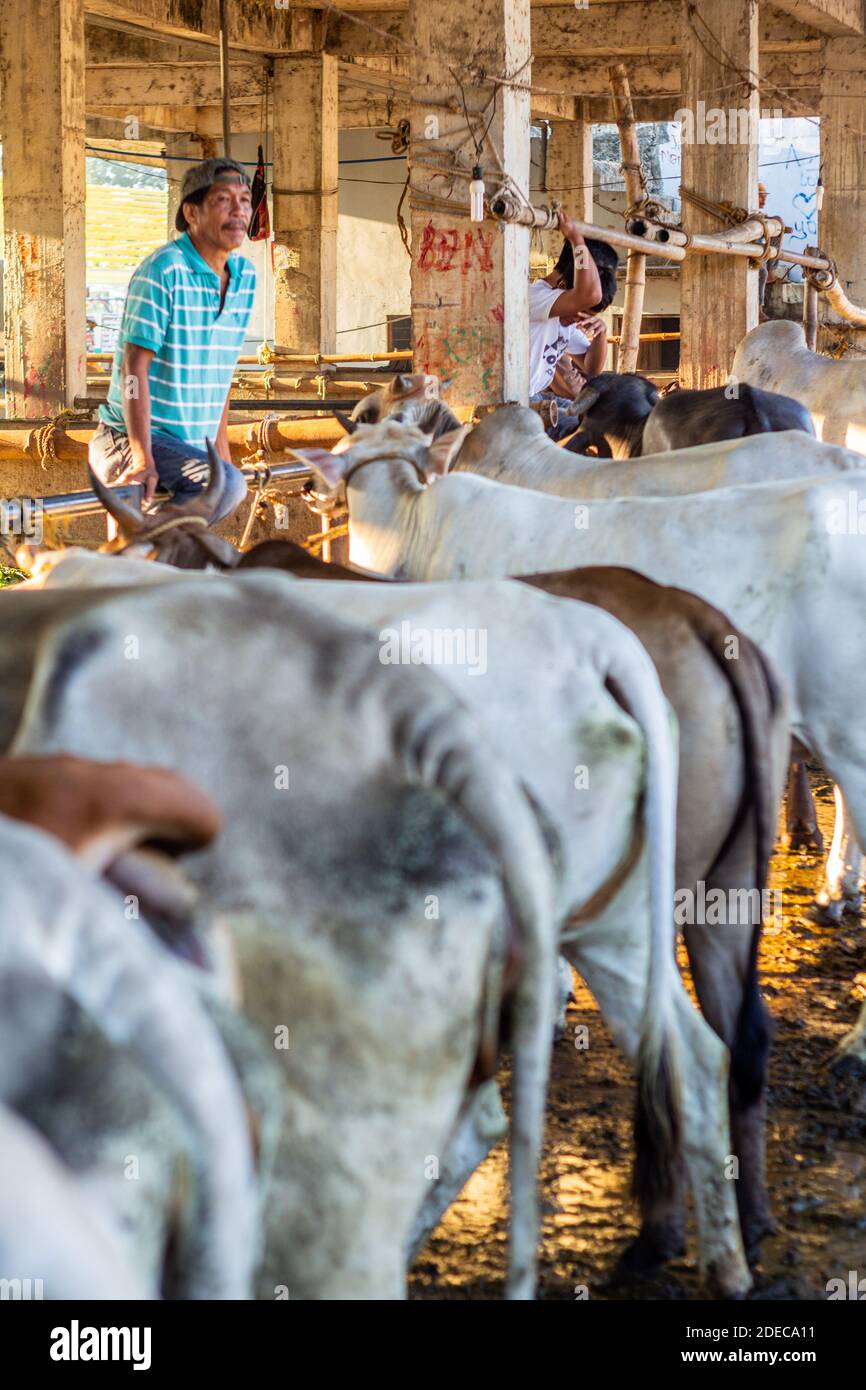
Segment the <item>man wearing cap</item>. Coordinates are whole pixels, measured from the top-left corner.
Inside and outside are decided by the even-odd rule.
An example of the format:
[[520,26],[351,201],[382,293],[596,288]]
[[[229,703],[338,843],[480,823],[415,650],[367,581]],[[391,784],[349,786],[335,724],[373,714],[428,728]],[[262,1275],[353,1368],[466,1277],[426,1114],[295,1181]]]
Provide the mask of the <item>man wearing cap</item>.
[[107,401],[99,410],[100,424],[90,444],[89,459],[94,472],[106,483],[142,483],[144,507],[149,507],[158,487],[169,491],[176,503],[201,492],[210,477],[206,441],[211,438],[223,464],[223,489],[212,522],[226,517],[243,501],[247,489],[242,473],[231,464],[227,428],[229,391],[253,306],[256,276],[252,262],[234,253],[243,242],[251,217],[250,181],[241,166],[227,158],[211,158],[186,171],[175,225],[181,236],[157,249],[141,263],[130,280]]

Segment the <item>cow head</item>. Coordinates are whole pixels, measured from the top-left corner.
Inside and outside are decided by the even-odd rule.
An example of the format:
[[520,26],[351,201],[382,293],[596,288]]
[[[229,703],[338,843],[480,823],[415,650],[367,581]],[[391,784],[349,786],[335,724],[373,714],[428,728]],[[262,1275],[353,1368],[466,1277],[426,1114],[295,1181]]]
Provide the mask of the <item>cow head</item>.
[[659,398],[658,390],[650,380],[636,373],[603,372],[588,381],[568,413],[575,418],[575,428],[580,428],[581,447],[571,449],[581,453],[584,447],[595,444],[615,459],[640,456],[645,422]]
[[441,386],[438,376],[422,373],[398,375],[385,387],[363,399],[354,409],[350,418],[335,410],[335,415],[347,432],[352,433],[359,424],[376,424],[388,418],[417,426],[437,440],[440,435],[460,427],[457,417],[441,399]]
[[118,537],[101,548],[105,551],[151,559],[183,569],[199,570],[211,567],[221,570],[232,568],[237,564],[239,556],[234,546],[209,530],[221,499],[223,487],[222,467],[212,443],[208,439],[207,444],[211,467],[207,484],[201,493],[179,504],[167,502],[153,515],[144,515],[119,497],[114,489],[108,487],[88,468],[91,486],[105,509],[118,525]]
[[402,423],[392,416],[377,425],[356,425],[354,433],[340,441],[331,451],[316,448],[294,449],[290,452],[313,470],[314,478],[305,486],[303,496],[312,510],[324,513],[332,510],[343,501],[343,490],[351,477],[360,469],[375,463],[399,463],[414,473],[417,481],[424,487],[449,471],[470,428],[468,424],[435,438],[415,425]]

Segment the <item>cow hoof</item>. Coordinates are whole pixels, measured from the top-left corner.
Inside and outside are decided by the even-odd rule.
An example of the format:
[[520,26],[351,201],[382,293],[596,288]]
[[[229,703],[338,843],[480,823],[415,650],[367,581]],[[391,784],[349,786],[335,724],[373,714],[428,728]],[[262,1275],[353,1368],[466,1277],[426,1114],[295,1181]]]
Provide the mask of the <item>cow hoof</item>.
[[762,1243],[765,1238],[774,1235],[778,1232],[778,1225],[768,1210],[767,1211],[762,1213],[757,1213],[741,1220],[742,1235],[748,1264],[753,1267],[760,1261]]
[[830,1067],[831,1072],[836,1078],[848,1081],[862,1082],[866,1080],[866,1059],[852,1052],[840,1051],[831,1062]]
[[740,1254],[731,1254],[709,1265],[706,1281],[710,1295],[717,1299],[738,1301],[745,1298],[752,1286],[751,1274],[745,1261]]
[[609,1283],[617,1283],[649,1276],[656,1272],[668,1262],[685,1254],[685,1240],[682,1231],[663,1228],[652,1228],[644,1231],[622,1251],[609,1277]]
[[785,847],[789,853],[802,853],[819,855],[823,853],[823,837],[817,826],[811,827],[801,823],[789,828],[785,837]]
[[846,902],[844,898],[831,898],[822,892],[811,906],[808,915],[817,924],[825,926],[838,926],[841,922],[846,910]]

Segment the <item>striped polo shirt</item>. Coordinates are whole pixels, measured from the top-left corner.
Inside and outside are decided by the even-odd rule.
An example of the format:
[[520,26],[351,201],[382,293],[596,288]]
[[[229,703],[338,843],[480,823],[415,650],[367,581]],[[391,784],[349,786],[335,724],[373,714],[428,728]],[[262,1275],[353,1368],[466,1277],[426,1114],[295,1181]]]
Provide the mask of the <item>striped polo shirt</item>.
[[253,306],[257,276],[250,260],[230,254],[227,264],[230,275],[224,306],[220,313],[221,278],[201,257],[187,233],[161,247],[143,261],[130,280],[106,405],[99,409],[100,420],[111,427],[126,432],[123,414],[123,381],[122,360],[124,344],[131,343],[155,352],[149,371],[152,430],[176,436],[196,448],[204,448],[206,436],[215,440],[235,366],[244,341]]

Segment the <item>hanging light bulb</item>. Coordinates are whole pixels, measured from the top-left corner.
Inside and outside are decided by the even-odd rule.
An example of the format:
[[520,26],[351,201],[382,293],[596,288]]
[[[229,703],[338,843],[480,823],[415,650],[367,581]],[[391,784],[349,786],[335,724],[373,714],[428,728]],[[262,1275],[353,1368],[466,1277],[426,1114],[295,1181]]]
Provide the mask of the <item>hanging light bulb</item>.
[[817,211],[820,212],[823,206],[825,187],[822,181],[819,180],[816,190],[817,197],[816,202]]
[[470,219],[475,222],[484,222],[484,204],[485,186],[483,178],[483,171],[481,165],[475,165],[472,170],[473,176],[469,186],[470,198]]

